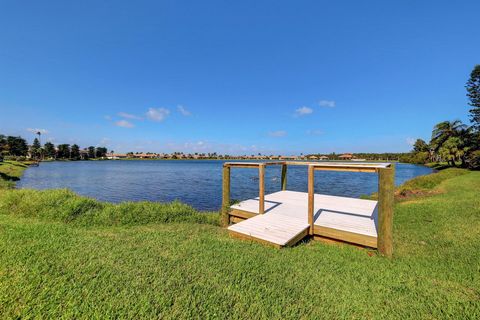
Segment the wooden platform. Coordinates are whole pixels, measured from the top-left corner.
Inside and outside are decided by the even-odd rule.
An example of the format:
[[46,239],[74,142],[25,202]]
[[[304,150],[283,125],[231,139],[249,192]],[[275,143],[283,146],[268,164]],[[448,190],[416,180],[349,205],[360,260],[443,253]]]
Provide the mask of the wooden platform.
[[[308,234],[308,193],[289,191],[279,191],[265,196],[265,211],[264,215],[259,215],[259,198],[246,200],[230,207],[231,222],[239,222],[227,228],[232,235],[268,243],[279,247],[292,245],[299,241]],[[314,199],[314,235],[335,239],[375,248],[377,247],[377,234],[378,216],[377,201],[315,194]]]

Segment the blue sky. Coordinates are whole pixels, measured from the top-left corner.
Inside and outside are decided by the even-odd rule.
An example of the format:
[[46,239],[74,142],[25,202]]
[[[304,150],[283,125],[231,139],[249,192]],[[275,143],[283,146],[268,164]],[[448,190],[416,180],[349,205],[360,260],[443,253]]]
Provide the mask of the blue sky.
[[468,123],[464,84],[473,66],[480,63],[480,37],[478,23],[479,1],[176,1],[0,1],[0,132],[34,139],[30,129],[45,129],[44,137],[56,143],[76,143],[83,147],[90,145],[105,145],[116,151],[189,152],[264,153],[395,152],[408,151],[413,138],[429,139],[432,126],[439,121],[458,118]]

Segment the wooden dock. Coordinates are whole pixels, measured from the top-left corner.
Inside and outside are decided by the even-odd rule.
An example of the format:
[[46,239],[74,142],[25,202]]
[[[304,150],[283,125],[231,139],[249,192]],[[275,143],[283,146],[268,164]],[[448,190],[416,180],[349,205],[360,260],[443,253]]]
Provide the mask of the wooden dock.
[[[231,222],[240,222],[232,225],[227,229],[234,235],[242,234],[260,240],[267,240],[280,247],[294,245],[296,240],[302,240],[297,236],[307,231],[306,236],[310,225],[308,221],[308,193],[291,191],[279,191],[265,196],[265,214],[259,215],[259,198],[246,200],[230,207]],[[322,236],[375,248],[377,247],[377,228],[378,218],[377,201],[350,198],[334,196],[314,194],[314,235]]]
[[[286,162],[273,162],[253,163],[249,162],[225,163],[224,166],[222,218],[231,235],[239,238],[254,240],[280,248],[293,245],[307,236],[328,238],[379,249],[381,253],[390,257],[393,251],[392,230],[393,213],[394,167],[388,163],[354,163]],[[379,201],[369,200],[318,194],[314,194],[314,174],[316,170],[363,172],[377,173],[379,177]],[[230,205],[230,171],[231,167],[248,168],[258,168],[259,176],[259,197],[246,200],[234,205]],[[308,192],[287,191],[286,174],[288,165],[308,165]],[[264,188],[265,167],[274,165],[282,165],[281,191],[265,195]]]

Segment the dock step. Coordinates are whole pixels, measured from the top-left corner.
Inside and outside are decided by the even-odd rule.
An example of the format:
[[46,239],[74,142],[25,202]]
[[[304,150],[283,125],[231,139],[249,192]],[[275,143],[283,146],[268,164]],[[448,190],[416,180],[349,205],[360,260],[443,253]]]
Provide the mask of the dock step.
[[230,226],[228,229],[231,235],[240,238],[253,240],[272,245],[276,247],[292,246],[293,245],[308,235],[309,224],[303,219],[298,219],[277,214],[262,214]]

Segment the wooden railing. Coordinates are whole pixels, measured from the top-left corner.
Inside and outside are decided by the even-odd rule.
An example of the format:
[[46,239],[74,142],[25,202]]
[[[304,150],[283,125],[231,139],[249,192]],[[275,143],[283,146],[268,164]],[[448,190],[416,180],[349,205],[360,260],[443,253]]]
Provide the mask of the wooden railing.
[[275,162],[228,162],[223,164],[223,190],[221,219],[222,225],[227,226],[229,222],[230,198],[230,174],[231,168],[258,168],[259,178],[259,214],[264,214],[265,210],[265,170],[266,166],[277,165],[282,165],[281,184],[282,190],[286,190],[287,184],[287,165],[301,165],[308,166],[308,214],[309,234],[314,235],[314,216],[315,212],[314,208],[315,204],[314,195],[314,175],[315,171],[338,171],[357,172],[378,173],[378,231],[377,244],[379,252],[389,257],[393,254],[393,215],[394,193],[394,179],[395,169],[393,164],[387,163],[331,163],[292,161],[277,161]]
[[283,162],[265,162],[257,163],[241,162],[237,162],[227,163],[229,162],[223,164],[223,181],[222,212],[222,225],[226,226],[229,224],[228,217],[228,213],[230,205],[230,174],[231,168],[258,168],[259,188],[259,214],[264,214],[265,210],[265,167],[273,165],[282,165],[282,176],[281,181],[282,189],[286,191],[286,175],[287,171],[286,169],[287,165]]

